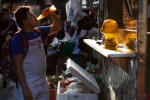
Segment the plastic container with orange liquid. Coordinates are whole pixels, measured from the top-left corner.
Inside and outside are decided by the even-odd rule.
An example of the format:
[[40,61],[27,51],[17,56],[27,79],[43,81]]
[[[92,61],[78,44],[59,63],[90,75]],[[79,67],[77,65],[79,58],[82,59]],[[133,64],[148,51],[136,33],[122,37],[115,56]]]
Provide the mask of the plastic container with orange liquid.
[[49,9],[47,9],[44,11],[42,13],[37,19],[38,20],[40,20],[49,16],[57,10],[55,6],[53,4],[50,8],[49,6]]
[[126,27],[125,31],[124,44],[127,48],[133,51],[137,50],[136,49],[136,44],[137,36],[136,23],[138,21],[134,20],[133,20],[129,21],[129,22]]
[[112,50],[115,50],[118,43],[116,33],[108,33],[104,34],[105,38],[104,48]]
[[125,32],[124,45],[129,49],[133,51],[137,50],[136,49],[136,44],[137,34],[136,30],[130,30],[126,29]]
[[118,25],[116,21],[111,19],[108,19],[104,21],[101,30],[100,28],[100,32],[102,32],[103,33],[105,37],[104,46],[105,49],[116,50],[116,46],[118,45],[118,40],[117,35],[118,29]]

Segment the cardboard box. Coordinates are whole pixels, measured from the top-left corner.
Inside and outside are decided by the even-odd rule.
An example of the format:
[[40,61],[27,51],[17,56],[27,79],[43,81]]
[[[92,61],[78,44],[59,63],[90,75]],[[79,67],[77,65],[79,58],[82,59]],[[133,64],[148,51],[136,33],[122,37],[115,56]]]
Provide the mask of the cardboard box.
[[77,64],[73,61],[70,59],[68,59],[67,62],[67,69],[76,77],[88,87],[88,89],[89,89],[94,92],[94,94],[90,94],[78,93],[60,93],[60,82],[58,82],[57,91],[57,100],[98,100],[98,94],[100,93],[100,89],[97,83],[96,82],[96,81],[93,76],[92,76]]

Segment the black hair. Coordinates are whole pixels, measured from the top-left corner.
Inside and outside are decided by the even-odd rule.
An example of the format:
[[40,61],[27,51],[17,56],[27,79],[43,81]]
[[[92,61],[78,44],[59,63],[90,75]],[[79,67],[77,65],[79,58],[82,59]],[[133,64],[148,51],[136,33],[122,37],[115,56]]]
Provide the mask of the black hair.
[[23,26],[23,20],[26,20],[27,18],[27,13],[30,9],[30,7],[28,6],[20,6],[15,12],[15,18],[17,23],[20,28],[24,27]]
[[6,8],[2,8],[2,12],[6,12],[9,13],[9,10]]
[[[81,20],[84,20],[87,23],[87,22],[91,22],[91,20],[89,16],[83,16]],[[77,27],[76,33],[78,35],[80,34],[80,32],[82,29],[81,27],[82,27],[82,25],[79,25]],[[83,24],[83,23],[82,23]],[[81,26],[81,27],[80,26]]]

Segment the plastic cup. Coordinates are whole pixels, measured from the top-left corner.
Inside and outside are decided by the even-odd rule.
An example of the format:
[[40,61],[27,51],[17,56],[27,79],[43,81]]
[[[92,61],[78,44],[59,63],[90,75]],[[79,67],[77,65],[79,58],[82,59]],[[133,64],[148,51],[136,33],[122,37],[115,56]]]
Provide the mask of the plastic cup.
[[57,10],[55,6],[53,4],[50,8],[49,6],[49,9],[46,10],[42,12],[42,14],[36,19],[39,20],[40,20],[50,15],[56,11]]

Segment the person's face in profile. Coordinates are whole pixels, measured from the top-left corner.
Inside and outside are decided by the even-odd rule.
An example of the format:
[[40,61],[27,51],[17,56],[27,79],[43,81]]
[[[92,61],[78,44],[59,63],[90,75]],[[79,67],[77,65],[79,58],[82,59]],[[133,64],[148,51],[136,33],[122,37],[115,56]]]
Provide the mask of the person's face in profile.
[[27,18],[28,19],[24,20],[24,24],[27,24],[32,27],[37,27],[38,25],[38,21],[36,15],[34,15],[32,11],[28,11],[27,14]]

